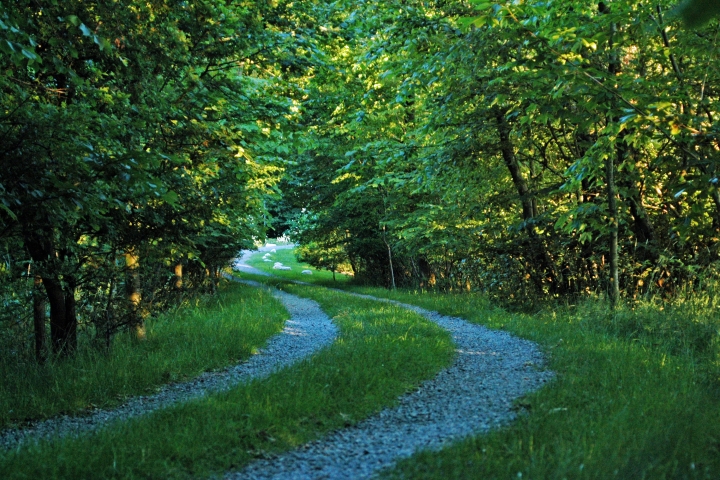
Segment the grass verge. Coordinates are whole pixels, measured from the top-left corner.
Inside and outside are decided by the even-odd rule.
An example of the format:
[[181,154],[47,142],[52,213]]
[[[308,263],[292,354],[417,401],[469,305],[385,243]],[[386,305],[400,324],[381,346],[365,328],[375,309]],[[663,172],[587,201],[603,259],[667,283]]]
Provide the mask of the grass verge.
[[[255,252],[246,264],[283,279],[294,281],[299,281],[332,288],[340,288],[352,281],[352,277],[340,273],[336,273],[333,279],[333,273],[327,270],[318,270],[308,264],[302,263],[298,263],[293,249],[277,249],[276,253],[266,252]],[[292,270],[274,270],[273,266],[275,262],[279,262],[286,266],[290,266]],[[312,275],[302,274],[303,269],[312,271]],[[267,254],[269,262],[264,261],[263,256]]]
[[43,443],[0,455],[0,478],[182,478],[202,476],[242,466],[254,458],[294,447],[317,437],[324,432],[352,423],[394,403],[398,396],[451,363],[454,348],[449,335],[434,324],[407,310],[314,287],[284,285],[284,289],[296,294],[313,298],[333,318],[340,330],[340,337],[334,344],[306,360],[262,380],[239,386],[233,390],[156,412],[144,417],[117,423],[95,434],[80,438]]
[[539,343],[548,355],[551,369],[557,372],[557,379],[547,387],[520,400],[516,405],[523,414],[511,425],[498,431],[459,442],[439,452],[424,452],[412,457],[384,475],[389,478],[568,479],[720,479],[720,327],[713,299],[702,301],[689,300],[675,305],[645,303],[621,308],[613,315],[605,302],[595,300],[529,315],[510,313],[494,307],[479,294],[392,293],[382,289],[352,288],[359,292],[391,298],[506,330]]
[[253,350],[263,345],[270,336],[279,332],[288,316],[281,304],[265,291],[234,283],[227,286],[217,297],[196,302],[147,321],[147,341],[138,342],[123,334],[116,335],[109,354],[88,348],[81,351],[73,358],[40,365],[33,363],[18,364],[5,357],[0,357],[0,376],[2,383],[0,390],[0,428],[10,426],[31,419],[41,419],[64,413],[79,413],[96,407],[107,408],[121,403],[129,396],[154,392],[160,386],[169,382],[186,380],[205,371],[221,368],[249,357]]
[[712,287],[704,292],[683,296],[673,303],[645,299],[630,306],[622,306],[613,314],[605,302],[595,299],[545,310],[533,315],[509,312],[495,307],[481,294],[452,294],[381,289],[353,286],[351,282],[334,285],[338,288],[406,302],[501,329],[538,342],[548,355],[551,369],[558,373],[557,380],[542,390],[519,401],[516,407],[523,413],[517,422],[499,431],[460,442],[440,452],[423,452],[399,464],[397,468],[384,473],[389,478],[464,478],[603,479],[607,478],[688,479],[720,479],[720,319],[717,315],[720,299]]

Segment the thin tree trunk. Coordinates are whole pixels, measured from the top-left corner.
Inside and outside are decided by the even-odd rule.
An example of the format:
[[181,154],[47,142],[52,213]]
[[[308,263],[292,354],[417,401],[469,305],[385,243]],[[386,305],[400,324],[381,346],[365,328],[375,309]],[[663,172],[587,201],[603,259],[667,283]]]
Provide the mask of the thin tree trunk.
[[616,192],[614,176],[614,155],[608,155],[606,162],[606,180],[607,186],[608,206],[610,218],[610,256],[609,260],[610,276],[609,294],[611,305],[615,307],[619,298],[618,245],[618,212],[616,198]]
[[174,266],[174,287],[176,296],[176,300],[178,303],[182,302],[183,294],[183,265],[180,261]]
[[50,319],[51,341],[53,352],[60,355],[65,356],[69,355],[75,342],[69,337],[75,330],[68,327],[67,323],[66,296],[59,281],[44,276],[42,284],[45,288],[50,306]]
[[534,217],[534,211],[532,199],[526,182],[522,175],[514,153],[514,149],[510,137],[510,127],[505,118],[505,114],[499,108],[495,108],[494,112],[497,123],[498,133],[500,140],[500,147],[503,159],[508,169],[520,199],[522,207],[523,218],[526,222],[530,220]]
[[43,290],[42,279],[40,275],[35,275],[34,279],[33,300],[33,314],[35,353],[37,362],[42,364],[46,361],[47,349],[46,309],[46,296]]
[[628,205],[630,213],[633,218],[633,229],[639,246],[640,245],[641,260],[651,260],[653,263],[657,261],[659,255],[657,250],[655,230],[653,226],[650,218],[642,202],[642,194],[632,186],[632,182],[624,181],[618,181],[617,184],[628,192],[624,200]]
[[[609,297],[611,304],[614,310],[619,298],[619,277],[618,264],[619,260],[618,249],[618,233],[619,227],[615,180],[614,176],[615,170],[614,164],[616,155],[619,161],[623,160],[625,150],[621,136],[616,145],[615,155],[608,155],[606,159],[606,192],[608,199],[608,205],[610,228],[610,234],[609,245],[610,255],[609,262],[610,274]],[[614,50],[614,35],[617,29],[616,25],[612,24],[609,42],[610,56],[608,71],[610,75],[616,75],[619,71],[619,64],[616,52]],[[602,13],[609,13],[609,9],[603,5]],[[614,117],[610,119],[614,123],[619,122],[619,117]]]
[[69,354],[75,351],[77,346],[77,314],[75,294],[76,292],[76,280],[72,277],[67,277],[64,290],[65,296],[65,329],[64,336],[66,340],[65,343],[65,350],[66,348]]
[[523,219],[525,224],[524,228],[532,242],[531,250],[535,250],[532,255],[543,271],[544,276],[549,280],[551,292],[557,292],[561,286],[557,280],[558,276],[555,272],[554,265],[543,242],[538,236],[532,223],[537,207],[522,174],[514,152],[514,148],[510,138],[510,127],[502,110],[498,108],[493,109],[497,124],[497,128],[500,141],[500,150],[521,201]]
[[386,230],[383,225],[383,240],[387,248],[388,252],[389,264],[391,276],[391,281],[392,289],[394,290],[396,289],[396,285],[392,257],[392,253],[391,248],[386,238]]
[[126,292],[131,311],[130,329],[137,340],[146,340],[146,332],[141,304],[142,298],[140,283],[140,278],[138,270],[139,264],[139,256],[134,248],[128,250],[125,254],[125,258],[127,271],[126,278]]
[[50,307],[50,334],[53,353],[63,356],[68,356],[74,352],[76,345],[76,319],[74,315],[68,317],[68,313],[74,314],[74,306],[69,311],[66,307],[66,296],[63,286],[56,273],[52,272],[56,252],[51,242],[30,231],[24,231],[23,239],[25,246],[34,262],[38,265],[42,265],[44,273],[40,274]]

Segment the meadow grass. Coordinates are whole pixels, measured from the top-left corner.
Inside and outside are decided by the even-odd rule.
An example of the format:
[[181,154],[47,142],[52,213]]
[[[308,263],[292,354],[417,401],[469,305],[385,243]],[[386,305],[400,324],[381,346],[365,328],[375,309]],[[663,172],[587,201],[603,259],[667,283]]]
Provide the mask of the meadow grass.
[[[95,434],[76,439],[66,439],[25,447],[17,451],[0,453],[0,478],[181,478],[205,476],[241,466],[256,458],[298,446],[327,432],[350,424],[395,403],[398,397],[451,363],[454,349],[450,336],[434,324],[405,309],[316,287],[281,285],[286,291],[315,299],[338,325],[341,334],[335,343],[312,356],[267,378],[239,386],[231,390],[162,410],[125,422],[117,422]],[[256,278],[274,283],[278,280]]]
[[596,298],[586,299],[576,304],[548,304],[535,314],[511,312],[495,306],[481,293],[447,293],[362,287],[346,282],[333,286],[346,290],[406,302],[510,332],[538,343],[547,355],[550,368],[557,373],[557,378],[543,389],[518,401],[519,419],[506,428],[459,442],[439,452],[423,452],[399,463],[397,467],[383,473],[388,478],[440,478],[627,479],[720,479],[720,318],[717,314],[720,298],[713,284],[704,285],[703,290],[679,295],[673,302],[651,297],[611,310],[607,302]]
[[[283,279],[294,281],[299,281],[332,288],[340,288],[344,285],[348,284],[352,281],[352,277],[347,275],[336,272],[334,280],[332,271],[317,269],[305,263],[298,262],[293,249],[277,249],[276,253],[265,252],[257,252],[253,254],[247,262],[247,264],[261,270]],[[274,270],[273,266],[275,262],[279,262],[286,266],[290,266],[292,270]],[[269,253],[270,262],[265,262],[262,256]],[[308,270],[313,271],[311,275],[302,274],[302,270]]]
[[548,386],[516,402],[519,419],[503,429],[459,442],[439,452],[423,452],[403,461],[395,468],[385,473],[387,478],[570,479],[720,479],[720,323],[715,312],[715,299],[696,298],[674,304],[647,302],[620,307],[614,314],[603,300],[587,300],[577,305],[558,306],[532,315],[508,312],[492,305],[481,294],[446,294],[399,291],[395,292],[374,288],[351,288],[357,292],[395,299],[505,330],[539,343],[547,355],[550,367],[558,375]]
[[0,428],[10,426],[31,419],[41,419],[60,414],[79,414],[94,407],[108,408],[121,403],[129,396],[152,393],[163,384],[186,380],[206,371],[221,368],[247,358],[271,336],[279,332],[288,316],[284,308],[269,292],[234,283],[224,288],[217,297],[197,299],[172,311],[147,321],[147,340],[139,342],[122,333],[115,336],[109,353],[85,347],[72,359],[52,360],[42,366],[32,362],[19,362],[7,356],[0,357],[0,376],[2,383],[0,390]]

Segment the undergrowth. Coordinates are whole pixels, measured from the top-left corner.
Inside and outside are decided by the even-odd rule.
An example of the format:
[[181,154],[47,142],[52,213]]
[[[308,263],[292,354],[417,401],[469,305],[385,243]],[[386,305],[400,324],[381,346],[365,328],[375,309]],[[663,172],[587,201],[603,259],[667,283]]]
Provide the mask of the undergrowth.
[[228,286],[216,297],[193,300],[193,305],[184,304],[175,310],[147,320],[147,341],[137,341],[125,334],[116,334],[109,352],[83,347],[74,358],[50,361],[43,365],[7,356],[0,356],[0,428],[30,420],[46,418],[59,414],[80,414],[98,407],[107,408],[123,402],[128,396],[152,393],[163,384],[185,380],[205,371],[221,368],[246,358],[272,335],[280,331],[287,314],[280,303],[265,291],[234,283]]

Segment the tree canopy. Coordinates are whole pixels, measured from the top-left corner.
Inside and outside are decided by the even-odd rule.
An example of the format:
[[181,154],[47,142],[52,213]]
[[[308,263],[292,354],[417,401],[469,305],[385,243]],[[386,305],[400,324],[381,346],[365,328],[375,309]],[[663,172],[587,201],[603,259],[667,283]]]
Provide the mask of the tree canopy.
[[[450,288],[479,288],[506,296],[530,293],[561,295],[617,290],[629,297],[656,287],[668,294],[716,267],[720,204],[717,177],[717,22],[693,29],[683,28],[672,2],[505,2],[403,2],[342,4],[336,24],[340,37],[327,51],[331,67],[315,75],[306,109],[312,108],[314,147],[303,152],[286,182],[297,204],[306,210],[295,231],[300,242],[344,248],[357,275],[390,285],[394,282],[437,284]],[[610,272],[616,261],[617,278]]]
[[106,338],[123,326],[141,330],[143,318],[184,292],[214,288],[219,269],[268,231],[291,234],[303,247],[303,256],[322,268],[351,268],[358,279],[388,285],[414,285],[483,290],[505,298],[596,293],[630,297],[657,290],[666,296],[717,271],[720,198],[718,187],[718,22],[711,19],[715,2],[614,2],[358,1],[85,1],[18,0],[0,5],[0,129],[0,237],[4,335],[14,337],[35,319],[35,339],[44,322],[45,300],[49,304],[52,347],[58,353],[73,351],[78,324]]

